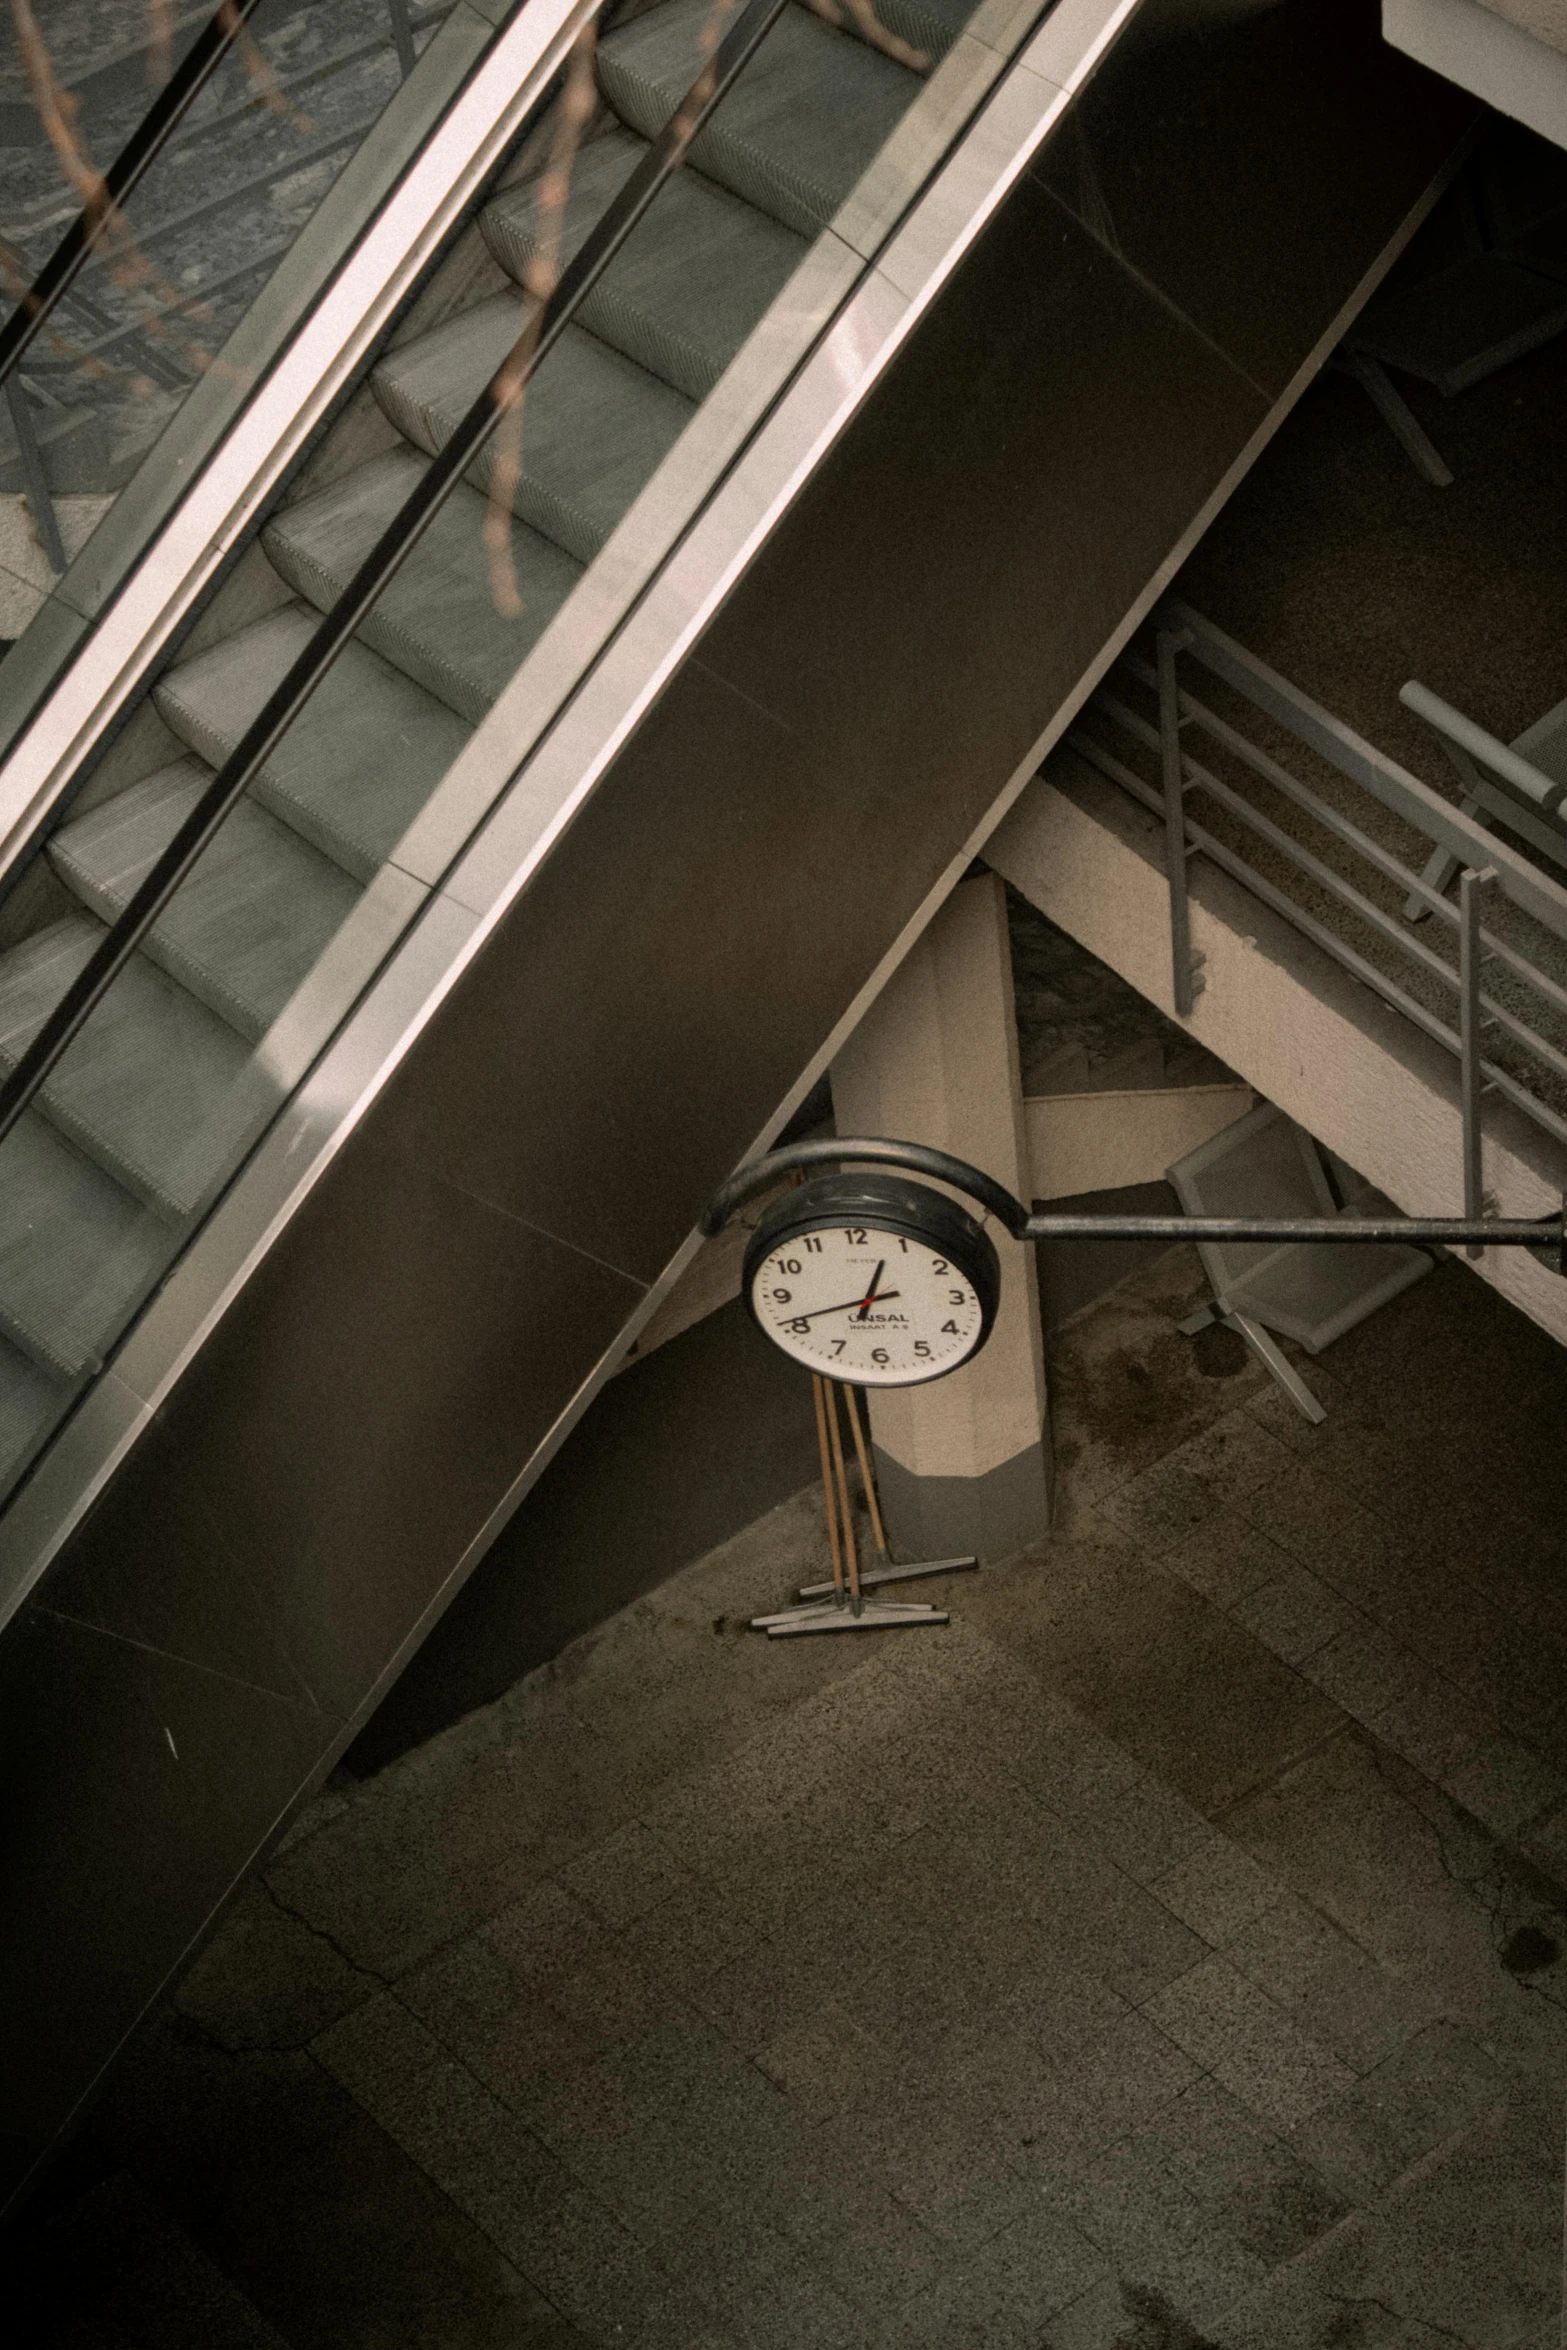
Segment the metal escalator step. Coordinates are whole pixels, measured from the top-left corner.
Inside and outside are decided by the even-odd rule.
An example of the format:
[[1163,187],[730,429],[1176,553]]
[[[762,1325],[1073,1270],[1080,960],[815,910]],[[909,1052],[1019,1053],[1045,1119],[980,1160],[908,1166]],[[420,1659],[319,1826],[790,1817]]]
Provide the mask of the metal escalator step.
[[[243,1038],[141,955],[134,956],[35,1099],[37,1109],[90,1159],[162,1215],[180,1218],[199,1203],[235,1134],[250,1131],[267,1083]],[[84,913],[66,918],[0,958],[0,1067],[9,1068],[104,934],[103,925]]]
[[[800,8],[787,8],[691,148],[691,160],[702,172],[789,228],[811,237],[827,225],[900,120],[920,85],[910,70]],[[650,138],[659,133],[702,67],[701,36],[711,17],[709,0],[671,0],[606,37],[599,51],[599,86],[624,124]]]
[[169,1228],[148,1207],[68,1144],[41,1116],[29,1111],[6,1141],[6,1182],[0,1189],[0,1333],[50,1376],[72,1377],[95,1366],[130,1306],[159,1274],[169,1252]]
[[[466,743],[471,730],[443,703],[364,646],[350,642],[252,786],[252,796],[361,883],[372,878]],[[155,691],[156,707],[174,732],[213,767],[221,764],[318,626],[318,615],[292,605],[249,627],[165,676]]]
[[[360,892],[340,866],[248,797],[236,806],[144,943],[143,952],[253,1042],[265,1033],[351,912]],[[212,769],[189,757],[161,770],[62,829],[49,846],[50,860],[75,894],[107,923],[113,921],[211,780]]]
[[[703,400],[808,249],[804,239],[692,170],[676,173],[583,304],[581,323],[604,341],[695,401]],[[590,144],[576,160],[562,234],[562,259],[569,260],[646,150],[648,142],[618,130]],[[505,192],[486,208],[480,223],[496,259],[519,284],[538,240],[537,188],[530,182]]]
[[0,1486],[4,1485],[17,1469],[31,1445],[58,1416],[63,1399],[61,1382],[49,1375],[0,1334]]
[[[467,483],[460,484],[361,626],[360,639],[472,724],[481,720],[582,575],[582,564],[522,523],[511,524],[511,563],[523,610],[515,617],[500,612],[490,585],[488,556],[481,538],[488,501]],[[426,470],[427,459],[411,451],[395,451],[353,471],[330,488],[281,513],[264,535],[267,552],[286,580],[319,609],[327,610]]]
[[[693,411],[690,401],[633,361],[577,327],[568,326],[528,387],[522,411],[519,478],[510,502],[517,516],[585,564],[591,562],[683,429]],[[410,440],[432,452],[440,447],[511,347],[518,331],[519,302],[505,294],[396,351],[371,379],[386,412]],[[498,445],[493,440],[469,477],[488,492]]]

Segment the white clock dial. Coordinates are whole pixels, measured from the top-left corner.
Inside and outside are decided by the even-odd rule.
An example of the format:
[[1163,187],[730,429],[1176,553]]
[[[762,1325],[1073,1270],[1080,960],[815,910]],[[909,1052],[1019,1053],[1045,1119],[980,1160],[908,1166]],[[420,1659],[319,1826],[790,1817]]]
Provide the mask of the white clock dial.
[[980,1297],[957,1264],[920,1240],[885,1229],[846,1221],[779,1241],[752,1275],[751,1302],[755,1316],[776,1344],[815,1371],[862,1386],[911,1384],[956,1368],[979,1343],[985,1329]]

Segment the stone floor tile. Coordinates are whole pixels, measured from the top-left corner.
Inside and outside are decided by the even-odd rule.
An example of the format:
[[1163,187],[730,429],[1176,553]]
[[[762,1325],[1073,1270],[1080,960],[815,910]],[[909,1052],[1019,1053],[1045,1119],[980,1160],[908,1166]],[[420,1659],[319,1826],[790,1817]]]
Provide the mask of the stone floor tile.
[[1203,2215],[1206,2229],[1228,2239],[1268,2267],[1293,2257],[1342,2219],[1347,2205],[1294,2147],[1212,2077],[1203,2076],[1165,2104],[1142,2125],[1136,2143],[1145,2158],[1159,2162],[1182,2185]]
[[618,2004],[597,1973],[603,1962],[594,1961],[565,1985],[565,2002],[557,2005],[545,1990],[517,1975],[485,1940],[476,1935],[401,1979],[398,1997],[492,2094],[516,2102],[539,2072],[565,2073],[588,2062],[647,2018],[649,2009],[634,1981],[630,2002]]
[[1223,1939],[1224,1956],[1314,2039],[1337,2054],[1357,2073],[1370,2072],[1420,2030],[1429,2017],[1430,2003],[1381,1968],[1369,1954],[1316,1909],[1280,1887],[1278,1899]]
[[1147,2018],[1253,2111],[1280,2128],[1296,2124],[1349,2088],[1356,2077],[1332,2053],[1300,2031],[1279,2008],[1222,1957],[1214,1954],[1146,2003]]
[[1376,1735],[1383,1743],[1433,1777],[1440,1778],[1459,1766],[1485,1739],[1493,1727],[1485,1713],[1432,1670],[1421,1664],[1379,1627],[1358,1624],[1335,1637],[1301,1663],[1301,1672],[1323,1693]]
[[1172,2096],[1199,2076],[1200,2065],[1141,2014],[1130,2014],[1047,2066],[1042,2082],[1025,2084],[1024,2092],[1002,2117],[1016,2133],[1015,2163],[1033,2175],[1053,2178],[1138,2128]]
[[690,1882],[690,1875],[661,1845],[653,1832],[640,1821],[633,1821],[566,1864],[558,1874],[561,1885],[611,1928],[629,1926]]
[[1231,1610],[1250,1593],[1277,1580],[1289,1563],[1288,1554],[1237,1510],[1227,1507],[1207,1518],[1197,1529],[1163,1553],[1163,1564],[1221,1609]]
[[1203,1813],[1152,1776],[1142,1772],[1135,1781],[1096,1808],[1077,1807],[1072,1823],[1093,1836],[1109,1858],[1137,1882],[1147,1887],[1208,1844],[1212,1835]]
[[378,1979],[352,1963],[331,1940],[285,1910],[263,1882],[245,1889],[180,1985],[174,2001],[179,2011],[228,2049],[300,2047],[379,1989]]
[[1368,2202],[1444,2141],[1468,2127],[1510,2092],[1510,2075],[1469,2036],[1444,2023],[1432,2023],[1389,2056],[1350,2089],[1311,2116],[1292,2133],[1291,2145],[1346,2202]]
[[1227,1815],[1226,1829],[1313,1906],[1334,1919],[1421,2007],[1472,2030],[1526,2074],[1567,2067],[1563,2011],[1503,1964],[1510,1934],[1545,1916],[1527,1878],[1483,1827],[1416,1772],[1356,1734],[1338,1738]]
[[1213,1946],[1222,1944],[1254,1919],[1286,1898],[1285,1889],[1241,1847],[1209,1830],[1201,1849],[1153,1881],[1149,1889],[1175,1916]]
[[1358,1621],[1354,1610],[1334,1590],[1307,1569],[1290,1562],[1276,1579],[1255,1589],[1230,1606],[1233,1617],[1289,1665],[1299,1665],[1337,1635],[1351,1628]]
[[1485,1741],[1443,1778],[1444,1789],[1502,1838],[1512,1840],[1542,1815],[1548,1815],[1567,1798],[1567,1780],[1519,1740],[1502,1733]]

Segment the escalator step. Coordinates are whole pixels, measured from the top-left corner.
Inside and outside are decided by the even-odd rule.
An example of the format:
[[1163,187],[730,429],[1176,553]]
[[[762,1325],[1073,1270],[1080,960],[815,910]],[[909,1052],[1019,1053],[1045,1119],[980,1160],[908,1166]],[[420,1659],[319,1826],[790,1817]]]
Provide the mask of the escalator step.
[[7,1140],[6,1183],[0,1190],[0,1332],[47,1374],[69,1377],[95,1365],[126,1308],[156,1276],[168,1255],[168,1228],[138,1199],[70,1146],[42,1117],[29,1111]]
[[[247,1122],[253,1090],[246,1076],[251,1051],[235,1031],[142,956],[134,956],[37,1096],[37,1108],[93,1161],[160,1213],[179,1218],[199,1203],[225,1140]],[[0,1065],[10,1066],[105,933],[100,923],[84,914],[68,917],[28,940],[0,961]]]
[[[361,640],[472,724],[482,719],[582,575],[582,564],[522,523],[511,522],[512,573],[524,608],[515,618],[497,611],[481,536],[488,501],[467,483],[460,484],[361,626]],[[267,552],[285,580],[320,610],[328,609],[426,470],[426,459],[412,451],[395,451],[354,471],[330,488],[283,512],[264,534]]]
[[9,1479],[36,1438],[57,1418],[63,1401],[61,1383],[48,1375],[0,1334],[0,1482]]
[[[689,151],[699,170],[790,229],[811,237],[827,225],[888,138],[917,92],[918,80],[907,69],[800,8],[787,8]],[[599,80],[605,96],[625,124],[649,138],[658,134],[702,68],[701,35],[711,19],[709,0],[669,0],[605,38],[599,53]]]
[[[660,192],[647,216],[586,298],[580,320],[592,333],[695,401],[705,397],[807,251],[805,240],[691,170],[680,170]],[[562,235],[562,261],[569,260],[647,148],[646,142],[619,130],[590,144],[576,160]],[[537,243],[537,190],[531,182],[507,191],[486,208],[480,225],[497,259],[519,285]]]
[[[683,429],[693,411],[688,400],[629,359],[580,329],[569,325],[528,388],[523,408],[519,479],[510,503],[519,517],[585,564],[592,561]],[[518,333],[519,302],[504,294],[400,349],[377,369],[372,380],[386,413],[409,440],[432,452],[440,447],[509,351]],[[492,441],[470,476],[486,492],[490,487],[497,443]]]
[[[252,787],[254,797],[361,883],[372,879],[468,740],[470,729],[441,702],[362,645],[349,643]],[[318,626],[317,614],[292,606],[248,627],[165,677],[155,692],[156,707],[174,732],[213,767],[221,764]]]
[[[142,950],[251,1042],[263,1035],[347,918],[360,892],[339,866],[252,800],[242,798],[152,931]],[[211,779],[211,768],[189,757],[158,772],[62,829],[50,846],[50,860],[79,898],[107,923],[114,920]]]

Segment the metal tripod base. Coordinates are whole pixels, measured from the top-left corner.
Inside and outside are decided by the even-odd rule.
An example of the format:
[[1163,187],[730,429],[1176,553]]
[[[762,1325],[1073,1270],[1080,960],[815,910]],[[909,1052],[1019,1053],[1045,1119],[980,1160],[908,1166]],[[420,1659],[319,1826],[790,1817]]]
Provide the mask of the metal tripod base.
[[751,1628],[765,1630],[770,1639],[813,1634],[881,1630],[945,1624],[949,1622],[949,1612],[924,1603],[863,1601],[857,1610],[847,1598],[840,1604],[836,1599],[827,1604],[805,1606],[751,1620]]
[[[978,1559],[971,1556],[901,1565],[886,1562],[883,1553],[884,1564],[860,1574],[861,1589],[865,1589],[893,1582],[977,1569]],[[830,1599],[836,1588],[831,1581],[799,1587],[798,1598],[803,1602]]]

